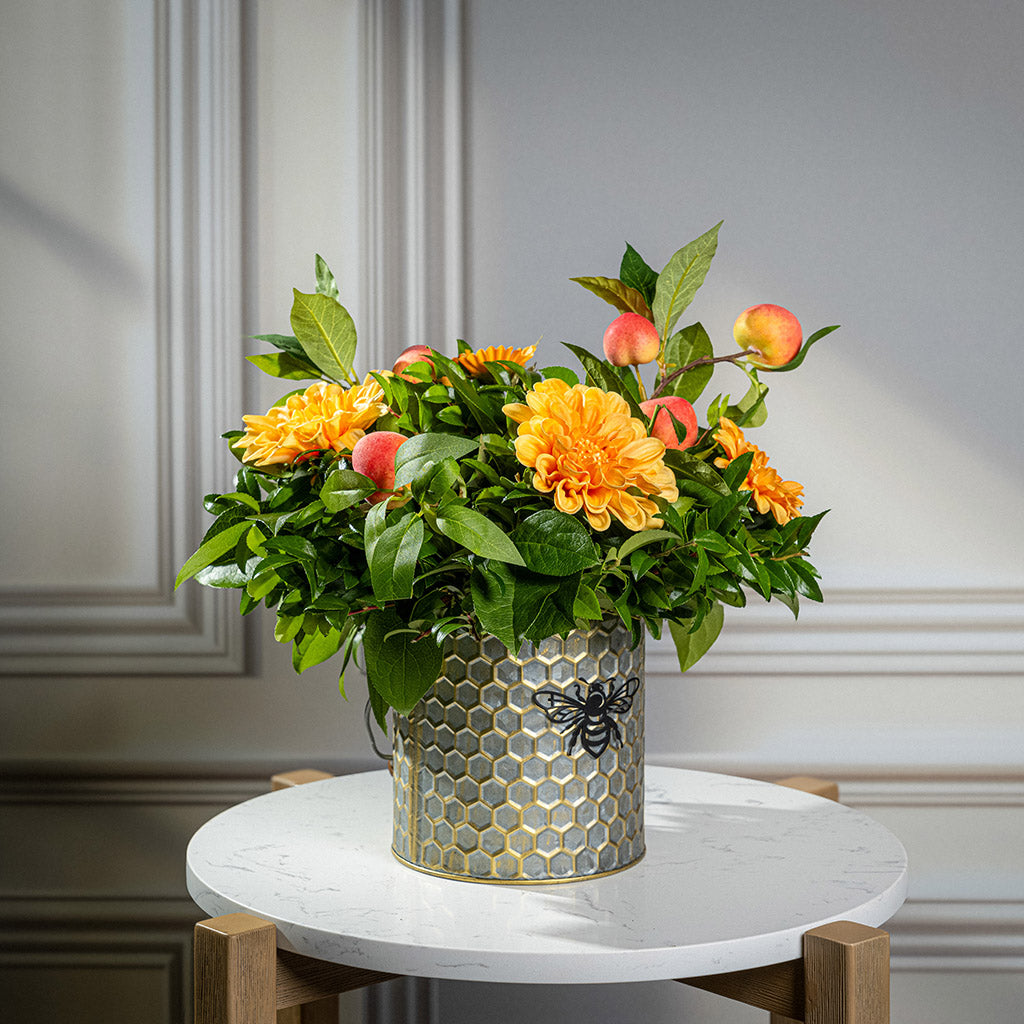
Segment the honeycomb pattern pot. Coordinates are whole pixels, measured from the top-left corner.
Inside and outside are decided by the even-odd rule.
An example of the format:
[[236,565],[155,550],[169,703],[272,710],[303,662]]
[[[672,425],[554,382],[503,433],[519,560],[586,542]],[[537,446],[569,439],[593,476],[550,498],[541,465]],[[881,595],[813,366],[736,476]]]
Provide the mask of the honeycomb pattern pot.
[[447,877],[488,882],[536,883],[579,879],[621,870],[643,857],[644,641],[632,650],[630,633],[617,621],[536,644],[528,643],[513,657],[496,638],[461,634],[449,643],[440,679],[409,717],[395,716],[393,769],[395,798],[393,850],[397,857],[414,868]]

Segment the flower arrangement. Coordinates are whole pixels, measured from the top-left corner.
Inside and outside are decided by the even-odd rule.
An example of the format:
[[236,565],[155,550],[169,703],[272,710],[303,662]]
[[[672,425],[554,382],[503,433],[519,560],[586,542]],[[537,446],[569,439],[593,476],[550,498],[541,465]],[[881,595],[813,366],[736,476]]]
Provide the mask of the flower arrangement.
[[[474,349],[461,340],[454,357],[420,345],[404,351],[391,369],[355,376],[356,329],[324,260],[316,257],[316,292],[294,292],[290,335],[260,335],[275,351],[248,357],[261,370],[288,381],[311,381],[224,436],[241,463],[233,491],[208,495],[204,506],[216,519],[177,579],[240,590],[242,615],[263,604],[276,610],[276,640],[291,644],[298,673],[337,655],[343,694],[345,668],[358,656],[365,666],[372,710],[383,726],[388,706],[407,714],[438,678],[445,639],[463,628],[494,635],[513,653],[522,645],[618,616],[638,642],[645,629],[658,638],[667,622],[685,672],[712,646],[722,626],[723,605],[744,606],[750,593],[781,600],[797,614],[799,598],[823,599],[806,548],[823,514],[802,516],[802,486],[782,477],[744,433],[766,420],[764,374],[794,370],[831,326],[803,339],[797,318],[777,305],[751,306],[735,323],[736,352],[716,356],[703,325],[676,326],[709,271],[720,224],[676,252],[659,273],[628,245],[617,276],[573,279],[620,311],[603,338],[604,358],[569,343],[582,371],[560,366],[532,367],[536,347]],[[707,406],[705,426],[692,408],[723,362],[743,374],[744,396],[717,395]]]

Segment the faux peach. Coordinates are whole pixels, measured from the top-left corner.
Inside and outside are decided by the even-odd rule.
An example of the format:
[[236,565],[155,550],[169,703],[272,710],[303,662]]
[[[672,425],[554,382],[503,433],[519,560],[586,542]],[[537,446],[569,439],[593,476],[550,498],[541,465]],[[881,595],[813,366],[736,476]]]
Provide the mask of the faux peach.
[[755,350],[757,356],[750,361],[769,367],[784,366],[796,356],[802,342],[802,328],[794,314],[781,306],[770,304],[760,304],[746,309],[736,320],[733,330],[734,338],[741,348]]
[[370,478],[381,489],[369,496],[369,501],[374,504],[386,499],[394,488],[396,471],[395,459],[398,448],[409,438],[395,432],[378,430],[364,435],[353,447],[351,460],[353,470]]
[[[693,445],[697,438],[698,426],[695,412],[690,402],[682,397],[674,396],[664,396],[640,402],[640,407],[646,416],[653,417],[650,434],[663,442],[666,448],[683,450]],[[681,442],[676,434],[676,425],[672,417],[686,428],[685,436]]]
[[603,346],[606,357],[613,365],[621,366],[647,364],[657,358],[660,347],[660,340],[658,332],[653,323],[645,317],[628,311],[615,319],[606,329],[603,339]]
[[403,370],[417,362],[427,362],[433,369],[434,365],[431,350],[427,345],[414,345],[405,349],[398,357],[393,368],[393,372],[400,375]]

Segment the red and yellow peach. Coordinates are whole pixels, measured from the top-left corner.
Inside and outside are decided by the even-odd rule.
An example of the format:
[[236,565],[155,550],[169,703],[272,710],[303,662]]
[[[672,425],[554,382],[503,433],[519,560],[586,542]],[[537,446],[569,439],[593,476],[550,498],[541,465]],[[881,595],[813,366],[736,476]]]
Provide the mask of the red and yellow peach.
[[606,357],[614,366],[640,365],[648,363],[657,358],[660,347],[660,339],[657,329],[649,319],[637,313],[627,312],[615,319],[606,329],[603,339],[603,346]]
[[378,430],[364,435],[353,445],[351,462],[353,470],[370,478],[380,489],[369,496],[370,503],[375,504],[389,497],[394,488],[396,471],[395,459],[398,448],[409,438],[405,436],[391,431]]
[[755,354],[750,361],[766,367],[778,367],[787,364],[796,356],[802,342],[802,328],[795,315],[781,306],[770,304],[759,304],[751,307],[742,312],[735,322],[733,330],[734,338],[741,348],[753,350]]

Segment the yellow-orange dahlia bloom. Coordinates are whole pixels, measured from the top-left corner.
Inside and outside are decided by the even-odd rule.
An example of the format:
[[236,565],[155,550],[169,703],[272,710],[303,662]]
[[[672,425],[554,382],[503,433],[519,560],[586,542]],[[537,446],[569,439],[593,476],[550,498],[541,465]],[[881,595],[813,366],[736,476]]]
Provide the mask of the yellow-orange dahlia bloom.
[[580,384],[571,387],[560,379],[543,380],[526,394],[526,404],[507,404],[502,410],[519,425],[515,445],[518,462],[535,470],[533,484],[539,491],[552,493],[556,508],[571,515],[583,509],[593,529],[603,531],[610,526],[612,514],[630,530],[637,531],[662,525],[652,494],[673,502],[679,497],[673,473],[663,462],[664,442],[649,436],[642,422],[631,416],[629,406],[620,395]]
[[307,388],[303,393],[291,395],[283,404],[272,408],[264,415],[247,415],[243,417],[247,432],[233,446],[244,451],[243,460],[259,466],[286,465],[311,452],[330,450],[350,451],[353,446],[387,409],[382,387],[368,375],[362,384],[347,389],[337,384],[318,382]]
[[727,454],[725,458],[719,457],[714,460],[716,467],[723,468],[734,459],[747,452],[754,452],[750,468],[740,489],[750,491],[758,511],[764,514],[770,511],[779,524],[783,525],[798,515],[802,503],[803,486],[795,481],[785,481],[768,463],[768,457],[762,450],[745,439],[741,429],[728,418],[721,417],[714,438]]
[[503,346],[491,346],[474,351],[461,353],[456,360],[470,376],[477,377],[486,376],[488,372],[485,362],[508,361],[523,365],[534,355],[537,346],[533,345],[526,348],[510,348]]

